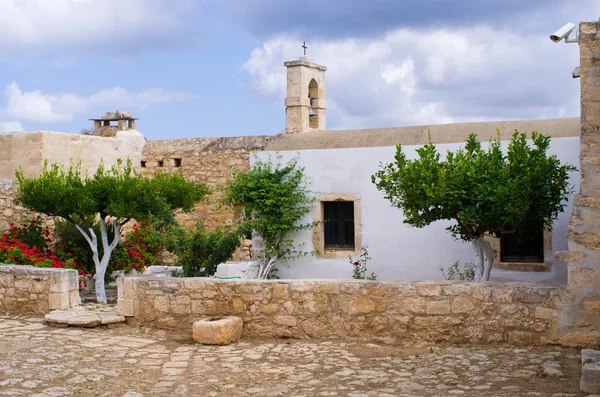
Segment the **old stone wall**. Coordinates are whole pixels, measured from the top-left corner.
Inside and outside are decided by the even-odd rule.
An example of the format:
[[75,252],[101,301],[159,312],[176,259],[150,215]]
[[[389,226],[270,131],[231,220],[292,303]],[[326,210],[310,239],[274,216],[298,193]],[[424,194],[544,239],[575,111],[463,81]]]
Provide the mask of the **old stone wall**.
[[223,188],[226,182],[231,176],[234,169],[243,170],[248,170],[250,166],[250,152],[263,150],[274,137],[270,136],[246,136],[244,137],[207,138],[148,141],[144,147],[141,163],[141,172],[147,175],[151,175],[158,171],[165,172],[181,172],[186,180],[205,183],[213,193],[202,203],[198,204],[192,212],[187,214],[178,214],[177,218],[184,228],[192,228],[199,220],[203,221],[208,230],[216,227],[231,224],[237,215],[233,209],[219,205],[218,200],[222,195],[219,189]]
[[145,141],[143,135],[136,131],[119,131],[115,137],[103,137],[48,131],[38,131],[34,132],[0,133],[0,180],[15,180],[15,169],[21,168],[26,177],[39,175],[46,160],[50,163],[60,163],[68,166],[72,160],[73,164],[81,163],[82,172],[93,173],[102,160],[106,166],[114,165],[119,158],[125,160],[130,157],[134,164],[139,164]]
[[593,335],[563,338],[554,331],[560,320],[562,307],[569,294],[564,288],[514,283],[458,283],[452,282],[422,283],[376,282],[352,280],[265,280],[238,281],[195,278],[124,278],[119,283],[119,308],[124,315],[132,316],[141,323],[191,332],[193,322],[206,317],[234,315],[244,319],[244,336],[257,337],[401,339],[479,343],[504,342],[523,345],[556,343],[573,346],[583,346],[600,340],[600,335]]
[[559,253],[559,258],[568,262],[568,285],[574,296],[565,313],[561,332],[570,332],[579,327],[600,331],[600,25],[596,22],[586,22],[580,24],[579,37],[581,77],[580,76],[581,94],[580,182],[580,190],[576,198],[568,229],[568,252]]
[[14,202],[17,192],[17,183],[14,181],[4,181],[0,180],[0,234],[8,230],[11,222],[18,225],[24,220],[30,220],[39,215],[45,223],[52,227],[53,220],[48,217],[28,210],[18,205]]
[[30,219],[37,215],[15,204],[13,199],[16,195],[15,172],[20,167],[26,177],[36,176],[40,174],[46,159],[50,164],[59,163],[67,166],[71,163],[76,164],[80,163],[82,172],[92,174],[97,168],[101,161],[107,166],[115,165],[118,159],[125,160],[129,157],[135,165],[139,165],[145,140],[143,136],[137,131],[119,131],[115,137],[103,137],[46,131],[35,132],[0,133],[0,233],[5,232],[9,227],[10,222],[17,224],[24,219]]
[[61,310],[80,305],[78,286],[78,275],[76,271],[68,269],[38,268],[30,266],[10,265],[0,265],[0,311],[9,312],[45,314],[52,310]]

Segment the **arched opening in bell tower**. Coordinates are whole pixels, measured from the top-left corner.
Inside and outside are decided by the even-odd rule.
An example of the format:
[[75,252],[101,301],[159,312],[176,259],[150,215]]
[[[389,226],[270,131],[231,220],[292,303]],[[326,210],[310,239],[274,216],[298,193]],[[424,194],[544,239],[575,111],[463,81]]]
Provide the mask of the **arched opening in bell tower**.
[[309,127],[312,129],[319,129],[318,101],[319,91],[318,84],[315,79],[312,79],[309,84],[308,91],[308,96],[310,100],[309,115]]

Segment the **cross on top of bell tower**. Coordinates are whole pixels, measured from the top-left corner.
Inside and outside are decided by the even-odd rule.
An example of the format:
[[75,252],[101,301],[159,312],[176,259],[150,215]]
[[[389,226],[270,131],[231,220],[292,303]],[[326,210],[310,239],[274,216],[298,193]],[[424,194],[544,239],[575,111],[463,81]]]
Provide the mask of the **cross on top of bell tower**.
[[304,56],[308,55],[307,54],[307,50],[308,46],[307,48],[306,43],[304,40],[302,47],[304,51]]

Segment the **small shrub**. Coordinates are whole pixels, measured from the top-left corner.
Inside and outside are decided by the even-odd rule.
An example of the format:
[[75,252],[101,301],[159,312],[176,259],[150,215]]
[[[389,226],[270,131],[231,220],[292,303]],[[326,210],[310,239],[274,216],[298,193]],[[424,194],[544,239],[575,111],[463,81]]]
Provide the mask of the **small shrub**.
[[445,272],[443,268],[440,269],[444,278],[447,280],[451,280],[472,281],[475,279],[475,266],[471,263],[467,263],[463,265],[462,269],[459,261],[455,261]]
[[368,253],[368,245],[363,245],[361,249],[361,253],[360,257],[356,260],[353,259],[351,255],[349,255],[349,262],[353,267],[353,279],[373,280],[377,280],[377,276],[372,272],[371,275],[367,276],[367,264],[368,260],[372,259]]
[[183,267],[185,277],[199,277],[212,276],[216,271],[219,264],[224,262],[231,258],[236,249],[240,246],[240,234],[238,229],[223,229],[219,228],[211,232],[207,232],[202,223],[198,223],[195,231],[185,230],[178,227],[169,229],[169,235],[167,246],[168,250],[175,253],[178,257],[178,264]]

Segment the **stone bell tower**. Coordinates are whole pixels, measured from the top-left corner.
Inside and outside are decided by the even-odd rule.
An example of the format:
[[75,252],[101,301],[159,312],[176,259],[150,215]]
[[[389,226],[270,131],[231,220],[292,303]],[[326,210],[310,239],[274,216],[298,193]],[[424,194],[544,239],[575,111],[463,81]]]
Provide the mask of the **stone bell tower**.
[[324,130],[326,125],[325,74],[327,68],[311,62],[309,57],[305,55],[294,61],[290,61],[283,63],[287,68],[287,97],[285,98],[286,114],[286,134],[300,133],[315,130]]

